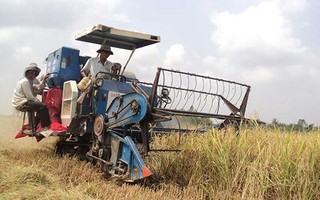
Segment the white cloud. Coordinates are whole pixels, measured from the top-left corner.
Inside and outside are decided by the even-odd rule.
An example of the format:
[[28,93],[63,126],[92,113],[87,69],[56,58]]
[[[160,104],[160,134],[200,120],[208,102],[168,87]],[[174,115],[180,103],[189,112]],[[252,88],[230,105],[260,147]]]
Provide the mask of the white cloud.
[[272,80],[272,79],[275,75],[272,69],[264,67],[257,67],[252,70],[245,72],[247,73],[245,77],[243,77],[246,81],[250,83],[254,83],[265,82]]
[[313,110],[308,108],[319,96],[314,96],[314,92],[309,90],[320,82],[317,77],[319,73],[318,67],[320,62],[319,56],[310,51],[309,48],[303,46],[302,42],[294,36],[294,28],[291,22],[288,14],[292,14],[304,11],[308,6],[305,0],[275,0],[271,1],[262,1],[260,4],[251,6],[239,13],[223,12],[217,12],[212,15],[211,20],[215,28],[211,36],[211,40],[217,47],[217,51],[214,56],[210,55],[202,59],[205,66],[214,66],[214,75],[220,75],[224,78],[246,83],[252,86],[248,107],[248,111],[253,110],[260,112],[263,120],[271,121],[272,118],[278,118],[283,119],[292,112],[302,118],[309,115],[304,110]]
[[240,51],[253,49],[259,51],[264,51],[272,48],[273,50],[290,51],[299,47],[300,41],[292,37],[292,32],[289,21],[284,17],[281,11],[277,6],[277,4],[269,2],[264,2],[256,6],[251,6],[243,12],[238,14],[233,14],[228,12],[216,13],[211,17],[211,21],[217,28],[212,37],[212,41],[218,45],[218,51],[225,52]]
[[6,46],[6,50],[10,49],[16,45],[19,45],[20,42],[28,38],[28,35],[30,31],[30,29],[26,29],[19,26],[15,26],[11,27],[5,27],[1,28],[0,26],[0,43],[2,47],[1,49],[5,48]]
[[207,72],[206,70],[206,75],[211,76],[218,78],[220,78],[231,79],[235,81],[238,81],[249,84],[255,83],[253,84],[258,84],[262,82],[266,82],[271,80],[274,78],[276,69],[269,68],[261,66],[257,66],[254,68],[247,69],[239,68],[236,63],[226,57],[219,57],[219,58],[211,56],[208,56],[203,59],[203,64],[208,70]]
[[117,14],[113,15],[113,16],[115,20],[121,22],[126,22],[124,23],[130,22],[129,16],[125,14]]
[[185,53],[185,49],[183,45],[179,44],[173,44],[168,50],[165,55],[165,59],[164,62],[165,66],[176,67],[182,64],[182,63],[185,59],[184,57]]
[[139,79],[139,80],[149,82],[153,82],[154,77],[156,73],[157,67],[161,67],[161,64],[160,53],[157,45],[152,45],[147,47],[146,47],[136,50],[135,54],[132,59],[128,68],[129,71],[134,71]]
[[110,0],[106,1],[102,0],[94,0],[90,1],[82,0],[72,0],[64,1],[66,0],[46,1],[41,0],[25,1],[7,1],[1,2],[1,7],[7,9],[1,9],[0,16],[1,17],[0,26],[10,26],[33,27],[39,27],[49,29],[55,29],[59,30],[64,29],[68,29],[73,30],[79,27],[84,27],[91,26],[94,24],[110,21],[114,11],[122,2],[122,0]]
[[[156,71],[157,67],[161,67],[161,64],[160,53],[157,45],[153,45],[137,49],[134,53],[127,67],[126,66],[126,71],[129,71],[134,73],[139,80],[148,82],[152,82],[154,78]],[[112,48],[114,55],[109,58],[110,61],[115,62],[119,62],[124,67],[130,55],[131,51],[114,48]]]
[[312,27],[312,23],[308,22],[303,22],[301,27],[304,28],[311,28]]
[[[272,68],[286,68],[289,66],[304,62],[301,58],[307,56],[311,53],[305,47],[301,46],[301,41],[293,36],[293,31],[290,21],[285,17],[281,8],[282,4],[277,1],[265,1],[256,6],[251,6],[242,12],[235,14],[228,12],[214,13],[211,18],[211,22],[215,25],[216,28],[211,37],[212,41],[217,45],[218,53],[216,60],[219,63],[216,65],[226,65],[226,63],[221,63],[221,57],[228,58],[228,66],[224,66],[224,70],[227,68],[234,68],[228,70],[229,77],[242,77],[248,80],[252,83],[258,82],[269,81],[276,76],[277,70],[272,70]],[[288,1],[285,5],[291,4]],[[298,1],[293,5],[298,5]],[[254,78],[246,78],[249,76]]]
[[121,0],[110,0],[106,1],[102,0],[94,0],[93,2],[83,1],[83,6],[86,4],[87,9],[84,9],[84,13],[81,15],[79,20],[82,20],[81,24],[87,24],[87,26],[92,26],[92,21],[96,21],[98,23],[96,24],[101,23],[106,21],[110,21],[113,14],[115,8],[120,4],[121,4]]
[[274,0],[274,4],[275,3],[285,12],[300,12],[305,10],[308,6],[308,4],[306,0]]
[[27,46],[19,46],[14,49],[15,55],[20,55],[18,54],[22,55],[21,54],[25,56],[32,55],[33,52],[31,47]]
[[210,76],[209,72],[208,71],[212,71],[215,73],[211,74],[215,77],[223,77],[228,78],[229,73],[230,74],[234,74],[235,72],[236,67],[230,61],[227,57],[222,57],[208,56],[203,59],[203,64],[208,70],[206,73],[207,74]]

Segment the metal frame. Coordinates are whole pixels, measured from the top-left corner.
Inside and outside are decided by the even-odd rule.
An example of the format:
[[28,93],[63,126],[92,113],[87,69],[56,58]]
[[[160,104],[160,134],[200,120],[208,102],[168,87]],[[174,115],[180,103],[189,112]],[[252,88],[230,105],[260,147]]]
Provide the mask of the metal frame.
[[125,30],[117,29],[99,24],[95,25],[95,26],[88,28],[81,32],[75,35],[75,39],[81,41],[97,44],[101,45],[102,44],[107,44],[113,47],[122,49],[131,50],[131,53],[126,63],[123,68],[122,72],[120,74],[122,75],[124,72],[136,49],[150,45],[160,42],[160,36],[152,35],[148,34]]

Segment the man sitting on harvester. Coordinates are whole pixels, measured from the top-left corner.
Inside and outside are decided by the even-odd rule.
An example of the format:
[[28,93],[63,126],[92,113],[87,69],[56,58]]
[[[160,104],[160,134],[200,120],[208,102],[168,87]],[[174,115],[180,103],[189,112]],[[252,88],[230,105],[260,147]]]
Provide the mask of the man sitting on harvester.
[[38,127],[38,133],[41,128],[42,133],[43,132],[49,129],[51,123],[49,115],[48,110],[45,104],[41,102],[37,97],[38,94],[41,95],[45,86],[45,82],[49,75],[45,75],[41,82],[36,78],[39,74],[41,70],[38,67],[36,63],[32,63],[27,67],[25,69],[24,74],[24,78],[20,79],[16,85],[13,96],[12,100],[12,104],[18,111],[29,112],[29,115],[35,112],[37,116],[29,116],[29,121],[31,118],[34,122],[34,127],[30,127],[31,132],[25,133],[29,135],[34,135],[37,127],[37,124],[40,120],[41,127]]

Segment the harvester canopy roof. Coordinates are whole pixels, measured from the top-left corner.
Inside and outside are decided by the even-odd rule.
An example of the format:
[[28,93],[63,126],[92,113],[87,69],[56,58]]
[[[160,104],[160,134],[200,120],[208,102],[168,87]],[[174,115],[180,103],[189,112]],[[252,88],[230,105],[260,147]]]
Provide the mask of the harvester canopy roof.
[[123,30],[110,27],[99,24],[82,31],[75,36],[76,40],[97,44],[101,44],[105,43],[113,47],[130,50],[132,50],[160,42],[160,36],[158,36],[147,34],[130,31]]

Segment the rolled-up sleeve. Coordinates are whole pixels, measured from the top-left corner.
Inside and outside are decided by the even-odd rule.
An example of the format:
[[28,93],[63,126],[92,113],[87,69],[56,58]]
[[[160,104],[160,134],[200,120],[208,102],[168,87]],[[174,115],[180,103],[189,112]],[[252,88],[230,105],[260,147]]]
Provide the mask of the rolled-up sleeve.
[[89,58],[84,66],[81,70],[81,72],[83,72],[88,75],[88,74],[90,70],[92,60],[90,57],[90,60]]

